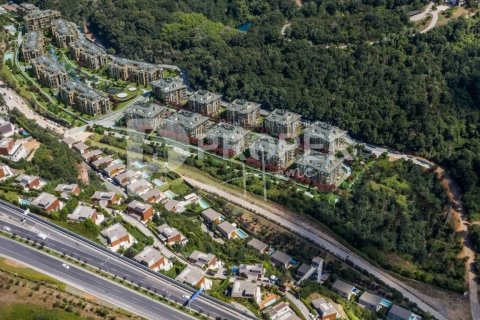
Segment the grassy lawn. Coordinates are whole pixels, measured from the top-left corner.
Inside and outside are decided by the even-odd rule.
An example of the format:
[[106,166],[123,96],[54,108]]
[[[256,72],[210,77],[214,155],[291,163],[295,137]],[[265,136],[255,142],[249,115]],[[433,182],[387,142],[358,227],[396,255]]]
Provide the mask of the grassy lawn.
[[84,224],[82,223],[67,222],[65,221],[52,220],[52,222],[79,235],[84,237],[90,240],[100,244],[100,241],[96,238],[98,237],[98,233],[96,233],[86,228]]
[[30,304],[24,304],[18,303],[12,304],[0,303],[0,320],[57,320],[81,320],[86,318],[84,318],[76,315],[62,310],[50,310],[37,306]]
[[[63,290],[65,289],[65,284],[59,281],[48,276],[38,272],[32,269],[15,264],[4,258],[0,258],[0,270],[7,272],[32,281],[39,282],[43,282],[51,284],[56,286]],[[24,319],[22,318],[16,318],[19,319]]]
[[184,179],[177,179],[169,185],[169,189],[175,193],[181,196],[187,195],[187,194],[192,192],[192,189],[182,180]]

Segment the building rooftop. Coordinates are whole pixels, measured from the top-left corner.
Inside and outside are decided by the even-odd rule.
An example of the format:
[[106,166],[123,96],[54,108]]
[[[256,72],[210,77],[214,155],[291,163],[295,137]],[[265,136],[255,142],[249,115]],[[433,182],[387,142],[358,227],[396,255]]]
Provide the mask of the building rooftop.
[[[388,318],[406,320],[414,320],[413,314],[411,311],[399,306],[395,304],[394,304],[388,313]],[[421,319],[419,316],[417,319]]]
[[78,142],[74,144],[73,147],[78,150],[81,151],[85,150],[89,148],[90,147],[83,142]]
[[156,188],[154,188],[145,193],[146,194],[141,195],[141,198],[145,201],[153,197],[154,198],[166,198],[166,196],[163,192]]
[[83,221],[92,217],[96,211],[95,209],[86,206],[80,205],[78,205],[72,213],[67,216],[69,219],[74,220]]
[[284,109],[275,109],[267,116],[266,121],[274,122],[282,124],[290,124],[292,123],[300,120],[301,116],[300,114],[294,113]]
[[153,207],[152,206],[148,204],[146,204],[136,200],[132,200],[128,205],[128,208],[132,210],[134,210],[138,212],[144,212],[149,209]]
[[139,69],[143,69],[143,71],[154,71],[162,68],[158,65],[143,62],[122,58],[114,57],[113,60],[112,64],[115,64],[120,66],[129,67],[134,67]]
[[359,302],[360,304],[364,304],[375,305],[375,306],[379,305],[383,298],[381,297],[366,291],[362,293],[362,294],[359,298]]
[[258,139],[250,146],[250,150],[264,153],[271,156],[274,155],[281,155],[296,148],[296,145],[288,143],[284,140],[280,140],[269,136],[264,135]]
[[115,196],[116,194],[113,192],[108,192],[96,191],[92,197],[93,200],[101,201],[102,200],[112,200]]
[[195,286],[205,277],[203,272],[199,270],[188,267],[187,267],[174,279],[178,281],[179,281]]
[[134,261],[135,260],[139,262],[144,262],[149,266],[154,264],[163,258],[163,256],[160,251],[150,246],[144,248],[141,252],[134,257]]
[[116,180],[121,182],[122,181],[126,179],[130,179],[134,178],[139,175],[134,171],[130,170],[127,170],[123,172],[118,174],[115,178]]
[[153,119],[157,117],[169,109],[165,106],[154,103],[144,102],[138,102],[127,108],[124,112],[125,115],[131,117],[136,118]]
[[305,136],[316,137],[320,138],[326,141],[333,141],[346,135],[347,131],[341,129],[335,126],[319,121],[314,123],[307,127],[304,131]]
[[21,174],[16,178],[16,182],[24,184],[28,184],[35,180],[40,178],[37,176]]
[[52,15],[60,15],[60,13],[58,11],[54,10],[46,9],[48,10],[34,10],[28,13],[25,17],[26,20],[35,19],[45,17]]
[[151,183],[146,180],[142,178],[142,179],[136,181],[128,185],[127,188],[132,191],[134,191],[141,188],[150,188],[152,187]]
[[82,38],[77,40],[70,43],[70,46],[78,48],[91,55],[106,55],[106,51],[102,48],[86,39]]
[[97,168],[102,165],[113,161],[113,157],[110,155],[108,155],[98,159],[92,163],[93,166]]
[[124,237],[129,234],[128,233],[127,229],[120,223],[115,223],[115,224],[107,228],[102,231],[101,232],[102,235],[110,240],[110,242],[114,242],[119,239]]
[[72,33],[76,31],[76,25],[69,21],[67,21],[63,19],[56,19],[51,22],[51,23],[57,32],[61,35],[67,36],[72,34]]
[[288,264],[291,260],[292,258],[288,255],[278,250],[277,250],[272,254],[271,258],[274,260],[279,262],[283,264]]
[[255,238],[254,238],[248,242],[247,245],[256,249],[257,250],[261,252],[265,251],[268,247],[269,246],[265,243]]
[[227,110],[232,111],[243,114],[247,114],[251,112],[256,111],[260,109],[260,104],[242,99],[237,99],[227,105]]
[[189,101],[196,102],[194,103],[206,104],[211,103],[220,99],[221,99],[221,95],[216,94],[206,90],[199,90],[190,96]]
[[338,313],[337,312],[337,311],[333,305],[333,304],[329,302],[326,299],[322,298],[318,298],[320,299],[313,300],[312,303],[313,307],[323,316],[325,316]]
[[44,68],[43,69],[50,73],[55,74],[66,73],[66,71],[62,64],[48,56],[41,56],[37,58],[36,58],[31,61],[33,65],[40,65]]
[[317,171],[329,173],[333,171],[336,168],[343,163],[344,158],[339,158],[334,155],[329,154],[317,153],[311,153],[307,155],[303,155],[297,162],[297,165],[306,167],[311,168]]
[[257,288],[258,286],[256,283],[249,280],[235,280],[232,286],[232,296],[256,296],[257,292]]
[[167,238],[173,237],[181,233],[176,229],[177,228],[172,227],[167,224],[162,224],[161,226],[157,227],[157,231],[161,234]]
[[162,78],[158,80],[151,82],[151,86],[159,88],[162,92],[167,93],[183,89],[186,89],[187,87],[184,82],[180,77],[176,77],[172,78],[170,77],[168,78]]
[[283,320],[300,320],[300,319],[289,306],[288,302],[283,301],[281,302],[264,310],[263,313],[267,315],[268,315],[268,317],[272,319]]
[[23,45],[25,50],[30,50],[28,51],[35,50],[40,50],[43,45],[42,41],[41,40],[43,36],[44,35],[40,32],[36,31],[31,31],[26,34],[26,38],[24,43]]
[[80,186],[77,184],[58,184],[55,189],[55,191],[60,192],[71,192],[75,190],[75,189]]
[[213,138],[218,137],[222,137],[226,142],[231,144],[241,140],[245,137],[248,131],[241,127],[237,126],[227,123],[219,123],[207,132],[207,136]]
[[212,261],[215,257],[215,255],[208,253],[209,254],[196,250],[189,256],[189,260],[195,261],[194,262],[194,264],[200,267],[203,267]]
[[55,196],[51,194],[44,192],[42,192],[38,197],[33,200],[31,204],[33,205],[44,209],[51,205],[51,204],[55,201],[59,199]]
[[86,159],[90,159],[97,156],[101,155],[103,152],[100,150],[97,149],[90,151],[82,155],[83,158]]
[[209,120],[209,118],[200,114],[192,112],[185,110],[180,110],[178,113],[174,114],[167,118],[167,121],[181,126],[188,129],[194,129],[203,124]]
[[222,232],[226,234],[230,234],[232,232],[236,231],[236,227],[231,224],[231,223],[227,221],[224,221],[218,225],[218,229]]
[[306,274],[312,267],[311,265],[304,263],[296,270],[297,275],[302,276]]
[[335,291],[343,292],[347,294],[350,294],[353,290],[355,288],[354,286],[350,284],[340,280],[336,280],[334,284],[332,285],[332,289],[337,290]]
[[209,208],[201,212],[202,217],[203,217],[210,222],[215,220],[221,217],[222,215],[218,212],[211,208]]
[[64,84],[60,87],[68,91],[72,91],[76,93],[78,95],[85,98],[91,100],[96,100],[103,99],[107,98],[100,93],[100,92],[93,89],[89,87],[85,84],[79,81],[69,81]]

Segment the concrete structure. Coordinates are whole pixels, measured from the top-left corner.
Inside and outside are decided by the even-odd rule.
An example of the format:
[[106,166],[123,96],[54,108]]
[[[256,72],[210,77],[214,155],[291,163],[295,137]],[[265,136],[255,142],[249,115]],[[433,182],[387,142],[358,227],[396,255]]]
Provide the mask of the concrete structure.
[[365,291],[362,294],[359,298],[359,299],[358,303],[373,312],[377,312],[381,307],[381,304],[380,304],[383,299],[383,298],[374,294]]
[[421,317],[406,309],[395,304],[394,304],[389,311],[387,315],[387,320],[419,320],[423,319]]
[[206,116],[212,116],[216,114],[220,111],[220,105],[221,95],[216,94],[205,90],[199,90],[190,96],[188,102],[188,107],[194,112],[199,113]]
[[86,206],[80,205],[78,205],[73,212],[67,215],[67,219],[69,220],[76,221],[85,221],[86,219],[90,219],[95,223],[97,224],[99,216],[96,210],[92,208]]
[[282,267],[286,269],[288,269],[290,266],[290,262],[292,258],[288,255],[278,250],[277,250],[272,254],[271,259],[273,264],[278,267]]
[[125,187],[134,181],[139,175],[137,172],[131,170],[127,170],[123,172],[122,172],[115,176],[115,181],[121,185],[123,187]]
[[295,158],[295,153],[296,145],[288,143],[286,141],[266,136],[262,136],[252,144],[249,149],[251,158],[255,161],[255,165],[259,167],[274,168],[274,169],[287,167]]
[[202,115],[185,110],[181,110],[177,113],[172,115],[165,119],[164,129],[163,130],[164,134],[169,134],[177,138],[194,138],[198,139],[204,136],[207,123],[209,119]]
[[69,81],[60,86],[59,95],[60,99],[66,104],[72,106],[83,114],[94,116],[105,114],[111,111],[111,105],[108,97],[78,81]]
[[47,56],[41,56],[31,60],[31,62],[36,79],[45,86],[54,89],[67,82],[68,78],[67,73],[63,66],[58,62]]
[[126,167],[125,164],[118,159],[112,163],[103,170],[108,176],[113,178],[114,177],[125,170]]
[[128,204],[127,211],[129,214],[133,214],[139,216],[141,220],[145,222],[149,220],[153,217],[154,213],[153,207],[152,206],[148,204],[142,203],[136,200],[133,200]]
[[128,232],[126,228],[120,223],[115,223],[115,224],[101,231],[101,235],[107,240],[109,246],[113,248],[122,247],[129,245],[132,241]]
[[51,194],[44,192],[43,192],[31,202],[31,205],[39,208],[42,209],[48,213],[59,210],[61,204],[58,198],[55,196]]
[[267,251],[269,246],[265,243],[255,238],[254,238],[248,242],[247,245],[255,249],[261,253],[261,254],[265,254]]
[[182,244],[186,243],[186,239],[185,238],[176,228],[172,227],[167,224],[164,224],[156,228],[160,239],[169,245]]
[[89,147],[89,146],[84,143],[84,142],[78,142],[72,145],[73,149],[77,150],[79,153],[83,155],[84,154],[88,151]]
[[77,196],[79,195],[81,191],[79,185],[77,184],[58,184],[55,189],[55,191],[60,193],[62,198],[67,199],[68,199],[70,195],[74,195]]
[[168,202],[168,197],[161,191],[158,189],[154,188],[141,195],[142,200],[149,203],[165,203],[167,200]]
[[45,43],[43,33],[40,31],[34,31],[28,32],[25,36],[25,40],[22,46],[22,51],[23,59],[27,64],[33,59],[37,58],[45,54]]
[[187,267],[174,279],[176,280],[187,284],[198,289],[204,286],[206,282],[206,279],[204,273],[199,270],[188,267]]
[[342,164],[344,159],[336,157],[335,155],[318,153],[305,154],[296,162],[300,177],[305,178],[309,181],[325,184],[332,185],[336,184],[342,177]]
[[215,255],[209,253],[209,254],[201,252],[202,251],[195,250],[188,258],[189,261],[197,266],[201,268],[210,269],[215,269],[217,266],[217,260]]
[[163,69],[158,65],[151,64],[137,61],[120,58],[115,57],[112,62],[108,66],[108,70],[110,77],[121,80],[126,81],[131,81],[137,84],[145,86],[156,80],[161,79]]
[[28,3],[22,3],[18,6],[18,10],[21,15],[24,16],[30,13],[40,10],[38,7],[32,4]]
[[350,300],[351,297],[355,288],[353,285],[347,283],[340,280],[336,280],[334,284],[332,286],[331,290],[348,300]]
[[259,280],[263,278],[265,274],[266,271],[262,264],[250,265],[245,264],[241,264],[239,267],[239,276],[246,278],[250,280]]
[[244,127],[254,127],[258,125],[259,116],[260,110],[260,104],[252,102],[242,99],[236,99],[231,103],[227,105],[227,121],[235,125],[238,125]]
[[231,291],[231,298],[241,298],[252,299],[255,303],[260,304],[261,300],[261,294],[260,287],[254,282],[247,280],[235,280],[232,286]]
[[263,312],[267,317],[268,319],[273,320],[301,320],[289,306],[289,303],[283,301],[279,303],[264,310]]
[[99,205],[104,208],[110,205],[119,204],[121,200],[120,196],[119,196],[113,192],[106,192],[96,191],[92,197],[91,200],[95,203]]
[[28,190],[35,189],[39,189],[41,186],[41,182],[40,178],[41,177],[22,174],[16,178],[16,182],[24,188],[24,189]]
[[182,79],[178,77],[173,78],[161,79],[151,82],[152,90],[156,97],[161,101],[165,103],[172,104],[178,104],[186,99],[186,93],[187,87]]
[[175,213],[181,213],[185,211],[186,210],[184,202],[181,202],[173,199],[169,199],[164,205],[165,209],[168,211]]
[[134,260],[142,264],[155,271],[162,270],[169,271],[173,265],[167,258],[162,255],[160,251],[152,247],[149,246],[144,248],[141,252],[134,257]]
[[128,127],[132,127],[137,130],[146,131],[148,132],[156,129],[163,124],[163,120],[168,113],[168,109],[164,106],[158,104],[147,102],[137,102],[131,106],[126,109],[123,114],[126,121]]
[[345,149],[348,145],[348,140],[347,131],[343,130],[339,128],[323,122],[315,122],[306,128],[304,132],[304,150],[311,150],[320,151],[326,153],[335,154],[339,151]]
[[97,70],[101,68],[107,64],[108,57],[104,49],[85,39],[79,39],[69,43],[69,48],[70,54],[73,59],[79,63],[79,65],[93,70]]
[[142,179],[136,181],[128,185],[127,186],[127,191],[135,195],[140,196],[142,195],[151,189],[152,189],[152,184],[146,180],[142,178]]
[[301,115],[289,111],[284,109],[275,109],[267,116],[264,123],[264,127],[267,133],[273,136],[283,138],[291,138],[295,137],[299,134],[300,128],[300,123]]
[[230,223],[231,222],[225,221],[224,221],[217,226],[218,231],[226,238],[228,239],[232,239],[237,237],[236,229],[237,228]]
[[67,48],[70,43],[77,40],[79,36],[78,27],[73,23],[69,21],[62,19],[56,19],[51,22],[51,30],[54,42],[59,47],[63,48]]
[[318,298],[320,299],[313,300],[312,303],[313,306],[318,313],[320,317],[320,320],[333,320],[340,317],[340,316],[336,309],[331,302],[330,302],[323,298]]
[[207,131],[206,136],[206,148],[210,150],[215,150],[220,151],[223,155],[227,157],[231,157],[236,155],[242,152],[245,148],[245,138],[248,132],[241,127],[226,123],[220,123]]
[[12,136],[16,133],[16,129],[14,125],[11,123],[6,121],[1,123],[0,124],[0,138],[7,138]]
[[213,224],[217,224],[221,223],[222,219],[222,215],[218,212],[211,208],[209,208],[203,211],[202,211],[201,215],[205,222],[210,225]]
[[25,23],[28,31],[40,31],[51,27],[50,26],[52,21],[61,17],[61,12],[54,10],[33,10],[24,16]]

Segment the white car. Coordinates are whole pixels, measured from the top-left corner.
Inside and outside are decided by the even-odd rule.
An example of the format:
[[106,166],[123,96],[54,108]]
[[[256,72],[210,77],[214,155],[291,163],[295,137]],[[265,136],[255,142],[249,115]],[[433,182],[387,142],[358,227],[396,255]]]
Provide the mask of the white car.
[[70,267],[68,264],[64,263],[63,262],[62,267],[63,267],[68,270]]
[[10,230],[11,232],[11,228],[7,226],[4,226],[3,228],[4,230],[9,232]]
[[190,298],[190,295],[185,295],[187,294],[183,295],[183,298],[187,300],[191,299]]
[[37,238],[44,240],[47,238],[47,237],[48,236],[43,233],[38,233],[37,236]]

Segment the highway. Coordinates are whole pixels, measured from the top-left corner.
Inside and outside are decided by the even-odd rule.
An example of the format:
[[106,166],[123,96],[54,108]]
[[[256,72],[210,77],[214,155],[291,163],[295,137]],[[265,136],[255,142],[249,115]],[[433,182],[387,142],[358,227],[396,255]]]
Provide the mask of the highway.
[[[46,224],[41,218],[29,215],[24,223],[20,222],[23,216],[23,210],[0,201],[0,224],[2,228],[6,226],[10,227],[11,231],[19,236],[44,243],[46,247],[82,261],[93,267],[101,269],[120,278],[150,290],[168,299],[182,304],[186,302],[185,295],[190,296],[195,290],[162,275],[152,272],[145,267],[130,259],[122,258],[106,249],[93,246],[78,236],[74,237]],[[224,303],[203,294],[190,305],[192,309],[215,319],[252,319],[230,305]],[[47,238],[41,241],[36,237],[39,232],[46,234]]]
[[172,307],[152,299],[144,295],[126,287],[115,283],[71,264],[68,270],[62,266],[62,261],[49,255],[17,242],[6,238],[0,237],[0,255],[19,262],[72,286],[133,313],[149,319],[181,320],[194,318]]

